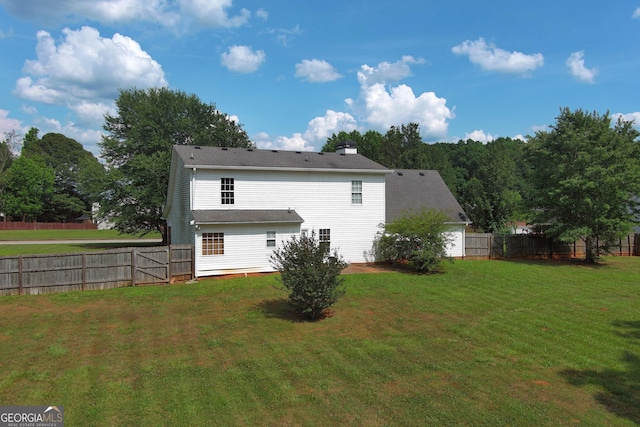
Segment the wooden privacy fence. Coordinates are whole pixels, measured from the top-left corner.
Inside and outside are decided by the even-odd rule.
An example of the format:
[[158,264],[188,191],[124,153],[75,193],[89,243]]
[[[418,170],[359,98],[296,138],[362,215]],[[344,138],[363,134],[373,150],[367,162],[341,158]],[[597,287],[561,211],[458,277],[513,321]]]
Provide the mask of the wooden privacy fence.
[[[502,259],[525,258],[579,258],[584,257],[586,247],[584,241],[578,241],[571,243],[558,242],[543,236],[524,234],[505,235],[485,233],[466,233],[465,257],[472,259]],[[625,256],[640,255],[640,234],[631,234],[612,245],[610,249],[612,255]]]
[[33,294],[53,293],[66,291],[107,289],[120,287],[167,283],[177,280],[188,280],[194,277],[193,271],[194,259],[192,245],[173,245],[162,247],[148,247],[126,248],[94,252],[41,255],[27,255],[0,257],[0,295]]

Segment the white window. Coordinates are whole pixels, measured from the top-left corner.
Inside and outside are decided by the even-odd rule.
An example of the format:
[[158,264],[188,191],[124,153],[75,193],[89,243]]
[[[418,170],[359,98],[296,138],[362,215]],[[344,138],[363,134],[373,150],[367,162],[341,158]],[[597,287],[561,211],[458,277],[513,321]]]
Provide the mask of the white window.
[[274,231],[267,231],[266,234],[266,246],[269,247],[276,247],[276,232]]
[[234,204],[234,178],[221,178],[221,202],[223,205],[228,204]]
[[362,204],[362,181],[356,180],[355,180],[351,182],[352,198],[352,204]]
[[224,255],[224,233],[202,233],[202,255]]

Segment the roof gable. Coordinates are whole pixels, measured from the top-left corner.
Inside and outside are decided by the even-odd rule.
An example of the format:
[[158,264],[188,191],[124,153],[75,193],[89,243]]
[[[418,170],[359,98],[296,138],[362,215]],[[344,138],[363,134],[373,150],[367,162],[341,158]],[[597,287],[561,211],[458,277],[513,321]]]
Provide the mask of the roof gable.
[[350,154],[272,150],[253,149],[230,147],[206,147],[175,145],[174,150],[187,168],[199,168],[254,169],[260,170],[277,169],[300,170],[345,171],[350,171],[376,173],[391,173],[389,169],[359,154]]
[[466,214],[445,183],[438,172],[434,170],[412,170],[400,169],[385,177],[386,222],[392,222],[400,216],[411,211],[419,211],[423,209],[433,209],[442,211],[448,215],[451,223],[466,223],[470,222]]

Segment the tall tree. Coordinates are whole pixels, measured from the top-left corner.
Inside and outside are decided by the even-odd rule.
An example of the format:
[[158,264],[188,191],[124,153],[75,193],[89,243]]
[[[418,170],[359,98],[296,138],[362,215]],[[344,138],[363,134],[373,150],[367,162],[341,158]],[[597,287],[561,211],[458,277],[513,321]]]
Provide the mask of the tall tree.
[[17,150],[20,143],[20,137],[18,133],[13,129],[12,131],[5,133],[5,138],[0,144],[0,177],[3,173],[3,172],[10,168],[15,156],[14,154]]
[[22,149],[22,156],[31,157],[36,156],[43,159],[46,165],[55,172],[54,194],[42,215],[47,221],[72,221],[85,213],[89,212],[96,193],[93,183],[100,182],[103,186],[106,171],[93,154],[84,149],[83,145],[73,139],[58,133],[47,133],[40,140],[37,136],[37,129],[34,131]]
[[3,203],[7,214],[14,217],[19,218],[23,221],[34,220],[44,212],[47,203],[53,192],[54,178],[54,174],[52,169],[46,166],[45,161],[36,156],[32,157],[21,156],[14,161],[5,178],[5,191],[3,195]]
[[109,181],[108,189],[100,197],[100,215],[111,219],[117,229],[123,232],[145,234],[152,231],[160,231],[165,242],[167,238],[165,224],[161,216],[167,193],[171,151],[172,145],[188,145],[242,147],[254,147],[245,131],[227,115],[218,111],[214,104],[205,104],[197,96],[164,88],[154,88],[145,90],[135,89],[121,90],[116,102],[117,116],[106,115],[104,128],[107,133],[100,142],[102,157],[107,161]]
[[596,112],[590,113],[580,110],[572,111],[564,107],[549,131],[540,131],[529,140],[527,153],[532,169],[533,196],[531,200],[534,220],[539,224],[546,225],[546,233],[561,241],[570,242],[581,239],[586,243],[586,262],[594,263],[601,253],[596,242],[607,242],[628,234],[632,226],[640,221],[638,203],[640,191],[640,154],[638,138],[640,133],[632,127],[632,122],[618,120],[613,127],[608,113],[601,115]]
[[16,131],[11,131],[5,134],[5,139],[0,144],[0,220],[6,221],[4,201],[5,187],[6,183],[5,182],[6,173],[11,166],[14,159],[14,153],[19,143],[20,138]]

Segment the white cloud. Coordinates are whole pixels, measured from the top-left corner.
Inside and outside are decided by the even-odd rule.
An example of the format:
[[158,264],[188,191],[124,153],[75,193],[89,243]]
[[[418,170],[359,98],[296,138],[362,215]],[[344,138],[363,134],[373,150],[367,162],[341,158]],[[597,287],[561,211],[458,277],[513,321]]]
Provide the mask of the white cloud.
[[[3,0],[2,4],[9,13],[20,18],[32,21],[51,24],[72,21],[78,18],[84,18],[103,23],[144,22],[156,23],[166,27],[175,28],[191,28],[194,21],[209,28],[233,28],[247,24],[252,12],[244,8],[233,14],[233,0],[96,0],[92,1],[82,0]],[[255,13],[259,18],[266,19],[267,13],[261,8]]]
[[342,131],[351,132],[357,128],[357,124],[355,118],[348,113],[327,110],[324,116],[313,118],[308,124],[305,133],[294,133],[291,137],[281,136],[274,138],[265,133],[260,133],[254,136],[252,140],[259,148],[272,149],[278,149],[300,151],[313,151],[325,144],[327,139],[333,134]]
[[79,123],[91,127],[100,127],[104,122],[104,117],[107,113],[114,116],[118,113],[113,103],[91,102],[82,100],[80,103],[70,106],[70,109],[76,113]]
[[360,70],[358,73],[358,79],[361,86],[372,86],[379,83],[383,84],[389,84],[397,82],[411,75],[410,64],[421,64],[425,62],[421,57],[417,59],[412,56],[406,55],[408,56],[403,56],[401,60],[394,63],[382,62],[375,67],[371,67],[368,65],[362,65]]
[[598,74],[598,70],[595,68],[590,69],[585,66],[584,59],[584,51],[580,51],[578,52],[573,52],[566,61],[566,65],[568,69],[570,74],[577,80],[581,82],[586,83],[593,84],[595,80],[595,76]]
[[326,142],[326,139],[330,137],[333,133],[337,133],[341,131],[351,132],[357,128],[357,124],[355,119],[350,113],[338,112],[331,110],[327,110],[326,114],[321,117],[317,117],[313,119],[308,123],[307,130],[304,135],[305,139],[310,143]]
[[241,46],[235,45],[230,47],[228,51],[221,54],[221,64],[231,71],[242,73],[252,73],[258,70],[266,58],[264,51],[260,50],[254,52],[250,46]]
[[43,117],[38,119],[34,122],[34,126],[40,130],[40,136],[51,132],[60,133],[81,143],[85,149],[91,152],[96,156],[99,156],[100,150],[97,144],[101,139],[103,133],[98,130],[79,127],[73,122],[68,122],[65,124],[60,123],[58,120],[50,118]]
[[640,18],[640,7],[636,8],[632,16],[634,18]]
[[633,123],[633,127],[640,130],[640,112],[633,112],[631,113],[625,113],[627,114],[620,113],[616,113],[611,115],[612,124],[616,122],[617,122],[618,119],[622,119],[624,121],[632,121]]
[[198,22],[203,25],[209,27],[218,27],[231,28],[243,26],[247,23],[251,15],[250,11],[243,8],[236,16],[230,16],[227,11],[232,5],[232,0],[179,0],[181,12],[185,12],[194,18]]
[[30,115],[34,115],[37,114],[38,111],[36,107],[34,106],[23,104],[20,109],[23,112]]
[[485,133],[483,130],[474,130],[473,132],[469,133],[466,134],[464,139],[466,140],[470,139],[474,141],[477,141],[485,143],[492,141],[497,138],[493,135]]
[[313,83],[320,82],[327,82],[334,81],[342,77],[331,64],[323,60],[314,59],[310,60],[304,59],[303,61],[295,65],[296,71],[295,76],[302,79]]
[[392,126],[414,122],[419,123],[423,137],[431,138],[442,137],[446,135],[448,127],[448,120],[454,118],[454,113],[446,105],[446,99],[437,97],[434,92],[425,92],[416,97],[411,87],[403,84],[387,88],[387,83],[394,83],[411,74],[410,64],[417,64],[425,61],[406,56],[394,63],[383,62],[374,67],[363,65],[358,73],[358,80],[360,84],[360,94],[357,100],[347,99],[346,103],[354,113],[371,127],[385,133]]
[[492,43],[487,44],[483,38],[474,41],[468,40],[452,48],[452,52],[458,55],[464,55],[468,56],[470,61],[485,70],[517,74],[524,74],[532,71],[544,65],[544,58],[541,53],[531,54],[530,55],[519,52],[509,52],[502,49],[498,48]]
[[7,133],[12,131],[21,132],[21,126],[22,122],[20,120],[9,118],[9,111],[0,109],[0,142],[4,140]]
[[268,19],[269,15],[268,11],[265,11],[267,10],[260,8],[262,9],[258,9],[255,14],[256,16],[257,17],[265,21]]
[[296,26],[291,29],[279,28],[272,28],[267,30],[268,33],[276,36],[276,40],[282,45],[286,47],[293,38],[301,33],[301,29],[298,23]]
[[36,60],[27,60],[24,65],[23,72],[28,75],[17,80],[15,92],[23,98],[48,104],[69,105],[76,105],[85,100],[92,102],[102,99],[111,100],[118,96],[118,88],[136,87],[141,88],[168,86],[161,66],[146,53],[135,40],[117,33],[111,38],[102,38],[96,29],[89,27],[83,27],[76,31],[68,29],[63,29],[63,39],[58,47],[49,32],[41,31],[37,32]]

